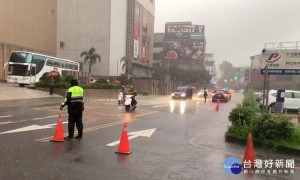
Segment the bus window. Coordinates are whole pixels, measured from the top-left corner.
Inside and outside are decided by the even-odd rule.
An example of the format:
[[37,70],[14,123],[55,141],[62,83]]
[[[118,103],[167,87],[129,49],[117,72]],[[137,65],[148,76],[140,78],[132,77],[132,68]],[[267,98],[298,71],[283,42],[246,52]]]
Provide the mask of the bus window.
[[14,52],[11,54],[10,61],[11,62],[26,63],[31,63],[32,59],[32,54],[28,53],[20,52]]
[[62,67],[61,65],[62,68],[67,68],[67,62],[63,61],[61,63]]
[[60,62],[61,61],[55,60],[54,59],[54,63],[53,66],[56,67],[61,67]]
[[53,66],[54,64],[53,59],[48,59],[46,65],[49,66]]
[[78,70],[78,64],[77,64],[75,65],[74,66],[74,70]]
[[73,64],[69,63],[67,65],[69,66],[66,68],[70,69],[73,69]]
[[36,64],[36,73],[38,74],[43,68],[45,64],[46,58],[46,57],[41,56],[37,55],[33,55],[32,62],[34,64]]

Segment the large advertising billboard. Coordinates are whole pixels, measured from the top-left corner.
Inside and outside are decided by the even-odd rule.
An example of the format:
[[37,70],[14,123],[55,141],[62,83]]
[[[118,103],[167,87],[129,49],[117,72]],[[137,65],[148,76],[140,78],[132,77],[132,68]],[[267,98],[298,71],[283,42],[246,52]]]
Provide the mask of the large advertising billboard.
[[265,72],[264,68],[266,67],[267,64],[269,70],[268,71],[269,74],[290,75],[300,75],[300,50],[265,50],[261,57],[260,62],[261,73],[264,74]]
[[204,36],[205,25],[192,25],[189,23],[183,24],[185,23],[166,23],[165,28],[165,38],[168,39],[182,39],[191,38],[195,37],[195,38],[199,37]]
[[185,22],[179,22],[175,23],[166,23],[165,28],[165,32],[164,55],[164,59],[171,60],[200,60],[204,59],[205,55],[205,45],[204,29],[205,31],[204,25],[193,25],[189,22],[183,23]]

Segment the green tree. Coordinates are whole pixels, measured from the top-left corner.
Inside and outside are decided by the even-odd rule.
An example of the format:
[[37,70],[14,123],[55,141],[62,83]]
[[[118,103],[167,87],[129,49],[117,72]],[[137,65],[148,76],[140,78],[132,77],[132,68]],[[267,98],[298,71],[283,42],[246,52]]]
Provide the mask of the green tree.
[[221,70],[222,77],[228,80],[229,79],[233,78],[234,74],[235,70],[234,72],[234,68],[233,66],[230,62],[226,61],[223,61],[219,66],[220,72]]
[[89,73],[91,73],[91,67],[95,64],[98,59],[100,64],[101,60],[101,56],[99,54],[95,53],[95,48],[93,47],[88,51],[83,51],[80,56],[83,57],[84,55],[84,64],[88,63],[89,67]]
[[125,70],[125,74],[128,79],[129,70],[133,68],[133,59],[129,57],[122,57],[120,61],[120,63],[123,63],[122,68],[122,70]]

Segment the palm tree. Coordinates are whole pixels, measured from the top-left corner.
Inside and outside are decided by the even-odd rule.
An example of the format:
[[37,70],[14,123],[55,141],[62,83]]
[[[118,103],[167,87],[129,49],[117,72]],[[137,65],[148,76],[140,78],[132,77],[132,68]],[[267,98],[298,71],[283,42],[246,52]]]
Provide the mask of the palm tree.
[[84,59],[84,63],[85,65],[88,61],[89,67],[89,73],[91,73],[91,68],[96,62],[98,58],[100,64],[101,60],[101,56],[99,54],[95,53],[95,48],[93,47],[87,52],[88,51],[83,51],[80,56],[81,57],[85,56]]
[[131,67],[132,69],[133,59],[129,57],[122,57],[120,61],[120,63],[123,63],[122,68],[122,70],[125,70],[125,73],[128,78],[129,70]]

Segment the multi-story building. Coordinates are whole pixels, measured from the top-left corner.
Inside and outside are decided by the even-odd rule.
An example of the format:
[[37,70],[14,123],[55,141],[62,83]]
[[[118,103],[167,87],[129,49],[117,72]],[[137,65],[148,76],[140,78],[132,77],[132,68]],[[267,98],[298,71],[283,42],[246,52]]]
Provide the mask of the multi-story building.
[[8,61],[11,51],[18,50],[33,51],[81,62],[83,66],[83,71],[88,71],[88,65],[83,63],[83,58],[80,57],[81,52],[88,51],[91,47],[95,48],[97,53],[101,56],[101,62],[96,62],[91,71],[92,75],[97,76],[118,76],[123,73],[122,66],[120,59],[125,56],[130,57],[134,59],[134,69],[130,72],[133,77],[152,77],[153,53],[154,20],[155,8],[155,0],[36,0],[16,1],[6,0],[0,2],[0,79],[6,79],[6,72],[3,65]]
[[38,52],[51,55],[56,55],[56,49],[57,5],[57,0],[32,0],[20,1],[4,0],[0,2],[0,70],[0,80],[5,80],[7,76],[7,67],[8,66],[4,67],[8,61],[10,57],[11,52],[17,50],[31,51]]
[[[123,71],[120,63],[120,59],[125,56],[130,57],[134,59],[134,67],[130,74],[134,77],[152,77],[153,53],[154,21],[155,0],[65,0],[58,0],[57,51],[57,56],[82,62],[84,61],[80,56],[81,52],[88,51],[91,47],[95,47],[97,53],[101,56],[101,63],[97,62],[92,68],[92,76],[119,76]],[[88,66],[84,66],[84,71],[87,71]]]

